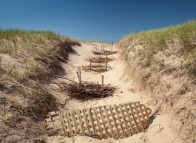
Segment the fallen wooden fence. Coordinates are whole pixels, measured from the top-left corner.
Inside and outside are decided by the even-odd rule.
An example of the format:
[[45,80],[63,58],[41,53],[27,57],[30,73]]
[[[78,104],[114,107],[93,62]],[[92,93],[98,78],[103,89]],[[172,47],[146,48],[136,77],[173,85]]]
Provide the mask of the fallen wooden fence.
[[116,105],[103,106],[85,109],[79,110],[68,110],[61,112],[52,112],[49,114],[49,118],[47,120],[46,119],[47,123],[48,130],[54,130],[55,128],[61,130],[65,136],[84,135],[92,137],[101,139],[104,138],[113,138],[118,139],[128,137],[135,134],[142,132],[144,132],[148,126],[148,121],[151,113],[151,109],[146,107],[145,105],[141,104],[138,102],[134,102],[132,103],[131,103]]

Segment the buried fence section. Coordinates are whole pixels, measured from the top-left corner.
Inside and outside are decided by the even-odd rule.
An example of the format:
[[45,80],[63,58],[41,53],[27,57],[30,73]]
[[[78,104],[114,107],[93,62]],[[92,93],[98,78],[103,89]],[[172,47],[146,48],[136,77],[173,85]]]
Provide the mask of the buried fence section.
[[109,70],[112,69],[110,65],[109,66],[109,62],[113,61],[114,59],[115,58],[111,58],[107,55],[103,57],[96,57],[98,56],[94,57],[90,57],[85,60],[89,62],[89,65],[82,66],[82,69],[85,71],[89,71],[100,72],[104,72]]
[[[147,127],[147,123],[149,119],[151,113],[151,109],[146,107],[145,105],[141,104],[138,102],[135,102],[131,103],[117,105],[103,106],[102,106],[91,108],[84,109],[80,110],[67,110],[58,114],[59,118],[55,118],[60,120],[61,124],[59,126],[63,131],[66,136],[80,135],[84,135],[92,137],[101,139],[104,138],[113,138],[118,139],[128,137],[135,134],[145,131]],[[52,119],[47,123],[50,127],[55,125],[56,123],[51,124],[51,122],[57,122],[56,120]]]
[[103,58],[100,60],[104,59],[104,60],[100,62],[96,61],[97,62],[89,61],[89,65],[82,66],[82,69],[87,72],[93,71],[96,72],[105,72],[112,69],[108,63],[109,62],[107,58]]

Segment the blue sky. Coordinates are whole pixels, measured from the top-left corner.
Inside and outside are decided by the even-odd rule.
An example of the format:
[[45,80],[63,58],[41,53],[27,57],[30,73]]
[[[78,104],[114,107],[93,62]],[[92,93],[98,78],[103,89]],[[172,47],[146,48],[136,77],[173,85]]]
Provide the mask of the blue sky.
[[63,35],[77,39],[83,40],[96,41],[115,42],[119,41],[122,37],[130,33],[134,32],[138,32],[150,29],[154,29],[182,23],[192,19],[196,19],[196,0],[161,0],[163,1],[155,0],[0,0],[0,28],[5,29],[14,28],[32,30],[50,30]]

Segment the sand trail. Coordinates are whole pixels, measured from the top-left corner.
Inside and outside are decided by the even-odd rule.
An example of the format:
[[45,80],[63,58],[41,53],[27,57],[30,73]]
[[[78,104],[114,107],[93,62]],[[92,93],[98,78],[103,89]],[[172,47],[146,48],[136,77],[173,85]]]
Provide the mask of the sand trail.
[[[139,102],[146,105],[147,107],[151,108],[153,113],[158,107],[152,104],[152,99],[146,95],[142,92],[138,92],[132,87],[133,81],[129,80],[127,82],[124,67],[124,63],[120,59],[118,54],[114,54],[109,56],[110,58],[114,58],[114,61],[109,62],[110,69],[106,72],[101,73],[91,72],[86,72],[82,70],[82,81],[101,83],[101,75],[104,75],[104,84],[109,84],[117,88],[114,95],[106,98],[94,100],[90,100],[83,102],[73,99],[69,100],[66,104],[63,110],[75,109],[79,109],[93,107],[108,105],[117,104],[121,104],[131,102]],[[70,138],[65,136],[52,136],[47,138],[47,143],[63,143],[67,142],[68,143],[72,142],[77,143],[97,143],[101,142],[108,143],[181,143],[181,140],[177,138],[179,133],[175,133],[169,125],[170,119],[169,115],[164,114],[162,115],[157,115],[153,122],[149,127],[146,132],[141,133],[131,136],[127,138],[116,140],[112,138],[99,140],[99,139],[89,137],[85,136],[75,136]],[[74,48],[76,50],[77,54],[70,55],[68,64],[62,64],[66,72],[65,78],[70,79],[74,81],[78,81],[76,72],[82,69],[82,66],[90,64],[86,59],[94,56],[92,51],[101,49],[101,44],[97,43],[83,43],[80,47],[78,46]],[[69,97],[63,93],[59,92],[55,92],[52,88],[56,88],[54,84],[50,84],[49,89],[63,105]],[[54,82],[67,82],[67,80],[62,78],[57,78]],[[111,47],[111,45],[107,45],[106,49]]]

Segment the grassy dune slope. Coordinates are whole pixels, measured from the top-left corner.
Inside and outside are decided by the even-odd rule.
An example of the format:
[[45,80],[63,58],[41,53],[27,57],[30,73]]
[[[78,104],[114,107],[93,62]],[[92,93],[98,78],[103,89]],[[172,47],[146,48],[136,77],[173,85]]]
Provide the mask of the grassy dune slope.
[[[29,78],[33,79],[33,78],[45,80],[44,78],[49,75],[56,71],[56,68],[60,68],[59,62],[57,61],[66,61],[68,56],[68,52],[73,52],[71,48],[72,45],[78,45],[79,43],[70,39],[57,35],[54,33],[50,32],[46,32],[28,31],[28,32],[16,30],[8,30],[6,31],[0,31],[0,47],[1,65],[4,64],[4,59],[5,61],[7,57],[8,58],[6,62],[11,61],[12,61],[13,65],[9,65],[9,69],[6,69],[6,72],[9,72],[9,75],[13,75],[11,76],[18,80],[21,79]],[[7,64],[11,64],[11,62],[10,63]]]
[[146,91],[151,95],[155,102],[155,104],[159,105],[163,113],[168,112],[175,120],[179,121],[180,124],[172,126],[179,132],[181,137],[186,141],[195,141],[196,135],[195,122],[196,108],[196,39],[196,21],[193,20],[180,25],[173,26],[161,29],[142,32],[140,33],[134,33],[129,35],[125,37],[118,43],[121,53],[121,58],[125,61],[127,68],[127,74],[134,79],[137,84],[135,86],[141,90]]
[[7,30],[0,30],[0,141],[26,142],[28,140],[27,142],[31,142],[33,138],[37,137],[43,133],[44,129],[41,122],[47,114],[47,112],[51,110],[55,110],[58,106],[54,99],[52,95],[47,92],[44,87],[44,84],[52,78],[56,74],[59,72],[64,73],[63,69],[61,66],[61,62],[67,62],[69,53],[75,53],[71,46],[79,45],[81,44],[77,41],[61,36],[51,32],[35,31]]

